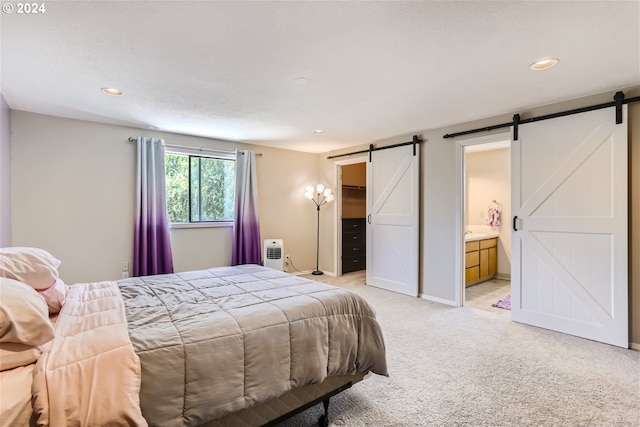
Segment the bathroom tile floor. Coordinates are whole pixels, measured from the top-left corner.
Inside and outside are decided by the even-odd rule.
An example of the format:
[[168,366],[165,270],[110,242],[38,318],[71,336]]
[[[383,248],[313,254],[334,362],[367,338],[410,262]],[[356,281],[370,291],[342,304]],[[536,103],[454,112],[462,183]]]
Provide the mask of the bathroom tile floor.
[[465,306],[492,312],[509,315],[510,311],[508,310],[492,307],[492,304],[505,297],[511,293],[511,283],[509,280],[497,279],[492,279],[466,288],[465,293]]

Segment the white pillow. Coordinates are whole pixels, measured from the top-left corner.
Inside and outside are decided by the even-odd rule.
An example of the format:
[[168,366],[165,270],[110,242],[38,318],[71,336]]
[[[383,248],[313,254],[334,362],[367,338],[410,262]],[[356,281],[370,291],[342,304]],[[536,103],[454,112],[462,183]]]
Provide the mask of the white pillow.
[[54,330],[48,316],[48,308],[44,298],[37,293],[35,289],[25,284],[12,279],[0,278],[0,342],[11,342],[34,346],[43,344],[54,338]]
[[57,269],[61,262],[43,249],[27,247],[8,247],[6,248],[0,248],[0,277],[4,277],[25,283],[36,289],[41,290],[47,289],[54,285],[56,281],[59,277]]
[[3,342],[0,345],[0,371],[3,371],[30,364],[36,362],[41,352],[40,348],[36,346],[31,346],[19,343]]

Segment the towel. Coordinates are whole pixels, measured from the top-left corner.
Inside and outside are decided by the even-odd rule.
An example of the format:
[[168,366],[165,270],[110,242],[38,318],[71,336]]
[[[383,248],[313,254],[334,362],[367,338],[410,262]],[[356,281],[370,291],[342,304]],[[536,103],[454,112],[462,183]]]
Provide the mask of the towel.
[[489,208],[487,215],[487,225],[494,227],[496,227],[500,225],[500,211],[497,209],[493,208]]

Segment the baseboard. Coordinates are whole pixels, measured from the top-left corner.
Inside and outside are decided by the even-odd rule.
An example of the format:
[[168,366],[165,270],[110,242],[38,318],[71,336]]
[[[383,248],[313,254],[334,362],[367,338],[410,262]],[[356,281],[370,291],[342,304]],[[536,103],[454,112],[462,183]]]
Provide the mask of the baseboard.
[[291,275],[297,276],[302,275],[311,274],[313,270],[305,270],[307,271],[303,271],[287,272],[287,273]]
[[629,348],[636,351],[640,351],[640,344],[631,342],[630,341]]
[[[303,271],[287,272],[287,273],[295,276],[312,274],[311,273],[315,270],[305,270],[307,271]],[[336,274],[333,272],[328,272],[324,271],[323,274],[324,275],[334,277],[336,277]]]
[[511,277],[510,274],[498,273],[497,273],[495,277],[498,279],[505,280],[511,281]]
[[457,306],[456,302],[453,300],[449,300],[431,296],[426,295],[422,294],[418,294],[421,299],[429,300],[427,301],[435,302],[451,306]]

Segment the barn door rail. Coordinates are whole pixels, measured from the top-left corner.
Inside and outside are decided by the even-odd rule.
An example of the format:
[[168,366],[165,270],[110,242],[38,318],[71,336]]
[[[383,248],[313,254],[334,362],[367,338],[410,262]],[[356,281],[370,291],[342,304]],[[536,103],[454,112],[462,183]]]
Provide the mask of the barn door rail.
[[489,131],[496,129],[514,126],[514,140],[518,140],[518,126],[523,124],[541,121],[570,115],[607,108],[612,107],[616,107],[616,124],[622,124],[622,105],[640,101],[640,96],[627,99],[625,99],[623,91],[618,91],[614,96],[614,101],[555,113],[525,119],[521,119],[519,114],[515,114],[511,122],[505,123],[449,134],[445,134],[442,138],[453,138],[465,135],[482,132]]
[[388,149],[395,148],[408,145],[413,145],[413,155],[416,156],[416,145],[421,143],[424,141],[416,135],[413,135],[412,141],[401,143],[385,146],[380,147],[376,147],[372,144],[369,145],[369,149],[362,150],[353,152],[335,155],[326,157],[328,159],[332,159],[358,154],[369,153],[369,163],[372,159],[372,152],[382,150]]

